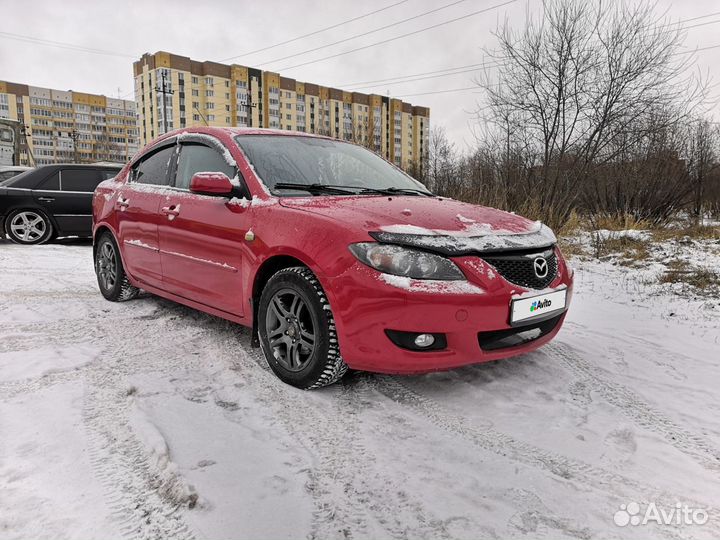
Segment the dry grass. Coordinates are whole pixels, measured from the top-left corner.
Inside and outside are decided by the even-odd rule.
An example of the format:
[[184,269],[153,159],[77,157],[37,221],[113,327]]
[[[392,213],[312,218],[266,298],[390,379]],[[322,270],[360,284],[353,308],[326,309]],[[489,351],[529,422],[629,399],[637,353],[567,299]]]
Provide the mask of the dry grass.
[[674,227],[656,228],[652,230],[653,239],[657,241],[664,241],[681,239],[685,238],[689,238],[693,240],[720,240],[720,227],[716,226],[694,224],[690,224],[679,227]]
[[671,268],[663,275],[659,279],[660,283],[679,283],[687,285],[701,291],[715,291],[720,290],[720,275],[716,272],[707,269],[695,268],[688,270],[681,269],[677,268]]
[[588,218],[593,229],[604,229],[612,231],[629,230],[647,230],[653,227],[651,222],[637,218],[629,214],[598,215]]
[[615,255],[619,256],[618,263],[628,266],[634,266],[647,260],[652,256],[648,248],[649,240],[646,240],[624,236],[614,237],[612,236],[601,241],[596,250],[597,256],[600,257]]

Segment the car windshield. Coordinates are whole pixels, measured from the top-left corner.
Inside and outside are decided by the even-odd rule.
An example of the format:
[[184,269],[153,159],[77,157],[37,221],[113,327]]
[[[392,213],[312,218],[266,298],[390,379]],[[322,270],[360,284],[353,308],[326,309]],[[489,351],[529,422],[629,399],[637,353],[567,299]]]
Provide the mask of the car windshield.
[[273,193],[285,195],[336,195],[366,193],[395,193],[413,195],[431,195],[423,185],[370,151],[362,147],[340,141],[304,136],[254,135],[239,135],[235,140],[249,160],[259,177]]

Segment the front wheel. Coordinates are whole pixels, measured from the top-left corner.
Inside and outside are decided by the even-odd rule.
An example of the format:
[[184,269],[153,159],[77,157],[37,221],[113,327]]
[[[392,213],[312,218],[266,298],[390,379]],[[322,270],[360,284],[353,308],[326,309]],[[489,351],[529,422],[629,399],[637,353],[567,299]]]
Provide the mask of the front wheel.
[[262,349],[270,367],[277,376],[286,383],[304,389],[314,389],[334,383],[342,377],[347,370],[347,366],[340,356],[334,319],[326,296],[315,275],[306,267],[291,267],[279,271],[270,278],[261,295],[258,312],[259,337]]
[[131,285],[125,273],[119,251],[116,243],[114,239],[109,233],[105,232],[100,237],[97,244],[95,252],[95,268],[98,284],[102,295],[108,300],[115,302],[129,300],[137,296],[139,289]]
[[18,244],[33,245],[45,243],[50,239],[53,233],[53,228],[51,222],[41,211],[27,209],[13,211],[8,217],[5,224],[5,230],[9,239]]

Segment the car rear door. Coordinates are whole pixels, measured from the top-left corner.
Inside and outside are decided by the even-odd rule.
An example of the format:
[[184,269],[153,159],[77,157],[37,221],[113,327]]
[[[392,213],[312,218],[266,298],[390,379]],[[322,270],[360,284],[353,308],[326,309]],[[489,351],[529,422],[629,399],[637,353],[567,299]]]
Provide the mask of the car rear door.
[[[161,259],[163,270],[164,289],[186,298],[238,316],[243,316],[244,312],[242,284],[242,260],[251,253],[243,237],[250,227],[250,211],[239,205],[230,205],[228,196],[209,196],[193,194],[189,191],[190,180],[196,172],[221,172],[232,178],[237,175],[237,167],[228,163],[222,153],[224,148],[220,142],[210,144],[205,136],[202,140],[184,139],[180,145],[173,190],[164,197],[161,205],[159,230]],[[245,187],[239,189],[237,196],[247,195]]]
[[92,235],[92,201],[93,193],[98,184],[107,177],[98,169],[88,167],[60,169],[59,176],[60,192],[56,201],[54,213],[55,218],[63,232],[68,235],[88,236]]
[[159,216],[158,212],[161,202],[167,194],[168,185],[170,181],[170,170],[174,166],[175,152],[175,139],[165,142],[141,157],[132,167],[127,180],[119,189],[114,202],[118,236],[118,241],[121,245],[125,270],[134,278],[155,287],[162,287],[162,271],[159,250],[158,228]]

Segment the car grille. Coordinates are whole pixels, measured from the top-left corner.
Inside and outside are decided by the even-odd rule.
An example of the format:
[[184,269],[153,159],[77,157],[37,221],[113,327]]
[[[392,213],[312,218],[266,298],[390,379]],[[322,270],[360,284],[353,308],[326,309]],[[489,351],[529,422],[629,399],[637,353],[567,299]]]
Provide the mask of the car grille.
[[[509,255],[499,255],[483,257],[483,260],[495,268],[501,276],[511,283],[530,289],[542,289],[548,287],[557,276],[558,266],[557,257],[553,249],[542,252],[537,252],[521,253]],[[548,272],[546,276],[541,278],[536,275],[534,264],[536,259],[542,257],[547,261]]]

